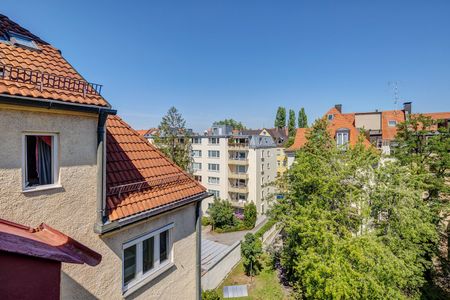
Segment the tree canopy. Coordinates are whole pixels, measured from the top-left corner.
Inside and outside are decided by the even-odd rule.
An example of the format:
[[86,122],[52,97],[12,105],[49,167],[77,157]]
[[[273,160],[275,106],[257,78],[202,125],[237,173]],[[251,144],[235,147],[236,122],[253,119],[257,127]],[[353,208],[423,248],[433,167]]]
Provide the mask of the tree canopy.
[[186,123],[182,116],[175,107],[171,107],[163,118],[159,126],[159,134],[155,139],[155,145],[170,159],[176,164],[188,172],[191,165],[191,160],[192,160],[190,152],[191,148],[190,136],[186,127]]
[[305,111],[303,107],[302,107],[299,112],[298,115],[298,128],[306,128],[308,127],[307,116]]
[[295,114],[294,110],[290,109],[289,112],[288,129],[288,133],[290,137],[296,136],[295,135],[296,129],[296,125]]
[[245,130],[246,128],[243,124],[242,122],[239,122],[231,118],[230,119],[226,119],[214,122],[214,125],[226,125],[230,126],[235,130]]
[[429,203],[423,199],[422,177],[397,160],[383,159],[372,149],[364,147],[361,136],[356,145],[344,151],[336,147],[327,130],[326,120],[317,120],[309,134],[306,145],[296,153],[295,162],[283,178],[280,188],[285,195],[272,210],[273,215],[283,226],[285,232],[281,260],[281,264],[298,297],[309,299],[402,299],[418,297],[425,280],[424,274],[431,266],[431,257],[436,248],[438,238],[437,229],[434,223],[434,213]]
[[286,108],[282,107],[278,107],[275,120],[274,125],[276,128],[282,128],[286,127]]

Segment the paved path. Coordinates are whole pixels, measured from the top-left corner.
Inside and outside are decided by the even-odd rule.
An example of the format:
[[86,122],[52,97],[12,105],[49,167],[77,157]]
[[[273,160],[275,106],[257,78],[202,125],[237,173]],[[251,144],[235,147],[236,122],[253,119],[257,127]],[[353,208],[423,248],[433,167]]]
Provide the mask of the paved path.
[[202,227],[202,239],[205,239],[223,244],[230,246],[234,244],[237,241],[243,240],[245,235],[249,232],[253,233],[255,232],[266,223],[268,219],[265,217],[261,217],[263,218],[258,219],[257,224],[252,230],[247,230],[225,233],[218,233],[211,231],[211,226],[206,226]]

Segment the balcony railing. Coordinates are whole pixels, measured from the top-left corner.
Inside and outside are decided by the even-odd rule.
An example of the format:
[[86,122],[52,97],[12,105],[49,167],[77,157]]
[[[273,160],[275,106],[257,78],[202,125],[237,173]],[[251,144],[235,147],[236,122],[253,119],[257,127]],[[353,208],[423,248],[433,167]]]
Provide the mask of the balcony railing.
[[249,144],[250,143],[236,143],[230,142],[232,143],[228,143],[228,146],[231,148],[248,148]]
[[248,179],[248,174],[243,172],[238,172],[240,173],[234,172],[230,172],[229,174],[229,178],[240,179]]
[[83,96],[90,95],[101,95],[102,85],[88,82],[84,80],[76,78],[57,75],[45,72],[17,67],[10,65],[4,65],[0,64],[0,79],[16,82],[34,85],[41,91],[44,87],[75,92],[83,94]]

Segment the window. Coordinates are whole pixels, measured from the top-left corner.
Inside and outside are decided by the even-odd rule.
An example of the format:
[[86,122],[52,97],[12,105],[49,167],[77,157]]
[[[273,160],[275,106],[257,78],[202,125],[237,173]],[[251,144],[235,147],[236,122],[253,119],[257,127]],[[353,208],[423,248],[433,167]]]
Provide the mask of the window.
[[9,32],[10,40],[10,42],[16,45],[19,45],[27,48],[39,50],[39,48],[33,40],[28,37],[12,32]]
[[395,127],[397,123],[396,120],[389,120],[388,122],[388,126],[393,127]]
[[200,150],[192,150],[192,157],[200,158],[202,155],[202,151]]
[[220,156],[220,151],[216,150],[208,150],[208,157],[211,158],[219,158]]
[[194,162],[192,165],[192,167],[194,171],[198,171],[202,169],[202,165],[203,164],[199,163]]
[[199,182],[202,182],[202,176],[198,175],[194,175],[194,179]]
[[242,166],[238,165],[237,167],[236,165],[236,172],[239,173],[246,173],[246,166]]
[[238,193],[238,200],[241,201],[246,201],[246,194],[240,193]]
[[208,183],[211,184],[219,184],[220,179],[218,178],[220,177],[208,177]]
[[333,120],[334,117],[333,114],[329,114],[328,113],[327,118],[329,121]]
[[349,138],[349,131],[347,130],[341,130],[336,133],[336,141],[338,146],[342,146],[348,144]]
[[208,192],[214,195],[215,198],[220,198],[220,192],[217,190],[208,189]]
[[58,182],[59,176],[58,171],[57,138],[57,134],[48,134],[44,135],[34,134],[25,134],[23,144],[24,145],[23,184],[24,190],[32,190],[39,189],[40,186],[55,186]]
[[214,172],[219,172],[219,164],[208,164],[208,170]]
[[201,138],[199,137],[193,137],[192,140],[192,144],[201,144]]
[[134,287],[138,288],[169,268],[173,264],[172,243],[172,233],[173,224],[169,224],[169,225],[128,242],[123,245],[123,293]]
[[219,144],[219,138],[209,138],[208,141],[209,144]]

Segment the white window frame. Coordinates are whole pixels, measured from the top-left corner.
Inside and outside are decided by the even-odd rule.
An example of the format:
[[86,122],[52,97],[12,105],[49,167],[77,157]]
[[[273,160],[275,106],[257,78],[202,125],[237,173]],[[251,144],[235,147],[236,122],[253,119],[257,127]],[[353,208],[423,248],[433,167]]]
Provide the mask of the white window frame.
[[[220,166],[219,164],[209,163],[208,164],[208,171],[213,172],[220,172]],[[213,166],[217,166],[217,169],[213,170],[211,167]]]
[[[52,132],[23,132],[22,135],[22,192],[29,192],[45,190],[57,188],[61,188],[59,172],[59,134]],[[27,140],[27,136],[52,136],[52,173],[53,183],[44,185],[27,186],[27,179],[28,175],[27,164],[27,145],[26,147]]]
[[[213,177],[209,176],[208,179],[208,184],[219,185],[220,183],[220,178],[218,177]],[[213,179],[215,180],[212,180]]]
[[[212,138],[208,138],[208,144],[211,145],[218,145],[220,142],[219,138],[213,137]],[[217,141],[213,143],[212,141]]]
[[[174,257],[173,234],[174,222],[165,226],[135,238],[127,242],[122,245],[122,292],[125,297],[129,295],[164,272],[174,265]],[[124,283],[125,278],[124,251],[128,248],[133,246],[136,245],[136,269],[135,278],[126,284]],[[153,254],[154,264],[153,268],[145,273],[143,273],[143,254],[142,256],[143,241],[152,237],[154,238],[154,249]],[[159,234],[167,230],[168,232],[168,259],[161,264],[159,255],[160,241]]]
[[197,158],[201,158],[202,156],[202,150],[192,150],[192,157]]
[[[388,122],[388,126],[391,127],[395,127],[397,125],[397,121],[395,120],[389,120]],[[393,124],[393,125],[390,124],[394,123]]]
[[[193,162],[192,165],[192,169],[195,171],[201,171],[202,169],[202,163],[197,162]],[[194,165],[198,165],[199,167],[200,168],[195,168]]]
[[[218,150],[208,150],[208,158],[220,158],[220,151]],[[211,155],[213,153],[217,154],[217,156]]]
[[[344,146],[348,145],[348,144],[350,140],[350,134],[349,130],[340,130],[336,132],[336,142],[337,146]],[[347,139],[344,143],[344,138],[346,135]]]
[[218,190],[208,189],[208,192],[214,195],[214,197],[219,198],[220,198],[220,191]]
[[193,137],[191,141],[193,145],[194,144],[201,144],[201,138],[199,137]]

